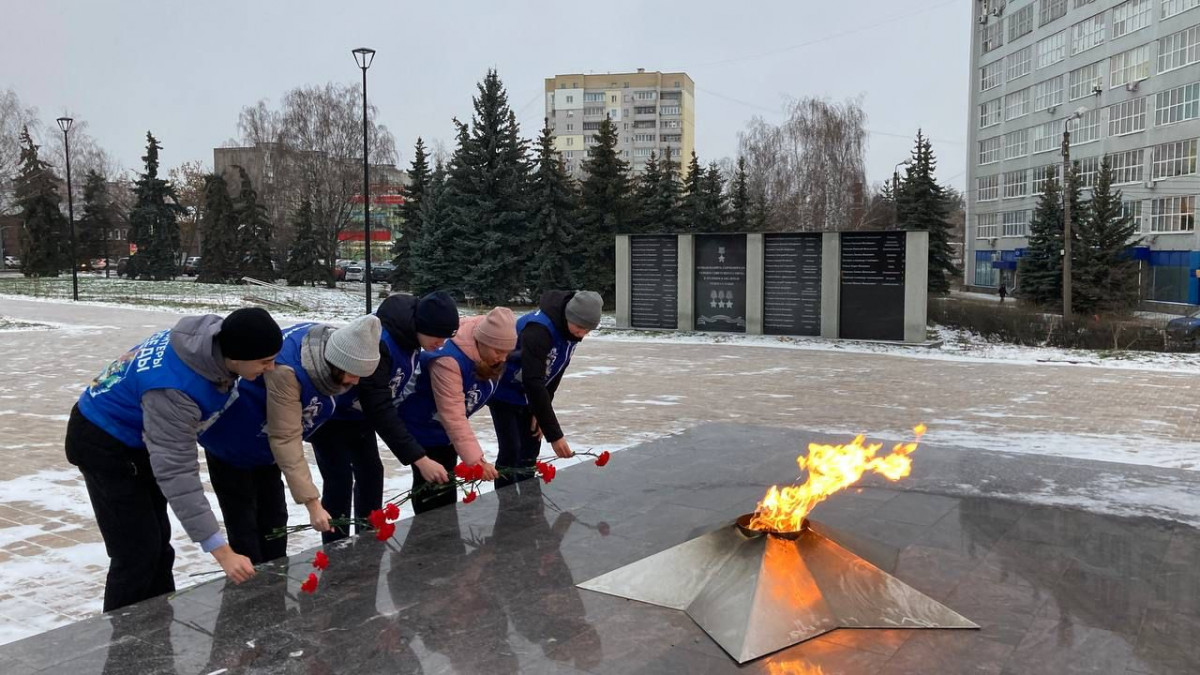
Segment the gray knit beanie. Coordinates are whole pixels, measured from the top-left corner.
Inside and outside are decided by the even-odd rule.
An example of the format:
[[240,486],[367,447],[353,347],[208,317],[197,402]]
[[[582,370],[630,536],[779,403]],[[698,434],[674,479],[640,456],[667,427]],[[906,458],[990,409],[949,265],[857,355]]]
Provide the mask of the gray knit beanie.
[[597,328],[600,323],[603,304],[603,299],[599,293],[592,291],[577,291],[565,305],[565,317],[568,322],[589,330]]
[[325,347],[325,359],[332,365],[352,375],[363,377],[371,375],[377,367],[380,357],[379,345],[382,328],[379,319],[374,315],[363,315],[343,327],[339,328],[331,333]]

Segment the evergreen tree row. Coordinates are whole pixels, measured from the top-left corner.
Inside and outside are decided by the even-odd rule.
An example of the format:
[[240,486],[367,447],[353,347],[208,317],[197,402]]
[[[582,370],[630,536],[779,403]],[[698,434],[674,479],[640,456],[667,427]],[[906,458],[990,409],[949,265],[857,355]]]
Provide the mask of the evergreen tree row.
[[[202,238],[201,259],[196,280],[207,283],[230,283],[246,277],[272,282],[276,277],[271,255],[271,245],[274,227],[245,168],[238,166],[239,189],[236,196],[231,196],[228,182],[221,174],[210,174],[205,178],[204,213],[200,223]],[[285,273],[290,283],[298,285],[310,281],[325,280],[327,273],[314,274],[306,257],[317,258],[308,252],[320,250],[312,227],[311,206],[302,204],[295,215],[296,236]],[[300,258],[293,261],[299,251]]]

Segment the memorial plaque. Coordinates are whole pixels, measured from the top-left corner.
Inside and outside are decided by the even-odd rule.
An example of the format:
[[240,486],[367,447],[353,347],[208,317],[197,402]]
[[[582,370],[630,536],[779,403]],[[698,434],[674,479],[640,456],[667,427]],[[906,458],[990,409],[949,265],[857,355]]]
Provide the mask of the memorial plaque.
[[697,330],[745,333],[746,326],[746,236],[742,234],[726,235],[698,235],[694,236],[695,266],[695,326]]
[[631,312],[630,321],[631,327],[642,328],[676,329],[678,317],[678,272],[677,237],[673,235],[656,236],[630,236]]
[[763,330],[764,334],[785,335],[819,336],[821,332],[821,285],[823,236],[819,233],[764,234],[764,299]]
[[870,233],[842,233],[840,237],[841,249],[840,255],[841,271],[839,333],[842,338],[855,339],[904,340],[905,264],[906,232],[874,232]]

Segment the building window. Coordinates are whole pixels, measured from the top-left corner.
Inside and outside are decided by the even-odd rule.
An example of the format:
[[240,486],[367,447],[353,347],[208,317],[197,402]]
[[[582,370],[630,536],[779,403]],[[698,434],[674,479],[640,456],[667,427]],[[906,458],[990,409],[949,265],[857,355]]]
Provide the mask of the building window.
[[999,200],[1000,190],[1000,175],[991,175],[993,176],[977,177],[977,201],[981,202]]
[[1197,118],[1200,114],[1200,83],[1194,83],[1162,92],[1156,94],[1155,126],[1172,124]]
[[1153,0],[1129,0],[1113,8],[1112,32],[1113,38],[1117,38],[1149,26],[1152,18],[1153,6]]
[[1002,139],[999,135],[979,142],[979,164],[983,165],[993,163],[1000,161],[1002,145],[1001,144]]
[[1003,175],[1003,197],[1006,199],[1024,197],[1028,195],[1028,170],[1018,170],[1020,171],[1005,172]]
[[1061,162],[1033,169],[1033,178],[1031,184],[1031,192],[1034,196],[1044,194],[1048,180],[1058,180],[1061,175]]
[[635,93],[635,100],[644,101],[655,100],[658,94],[654,91],[639,91]]
[[634,157],[649,157],[654,152],[654,148],[636,148],[634,151]]
[[1112,180],[1114,184],[1122,184],[1141,183],[1143,179],[1143,165],[1144,149],[1138,149],[1129,151],[1115,153],[1108,156],[1113,176]]
[[1088,4],[1095,2],[1095,0],[1074,0],[1073,6],[1076,10]]
[[602,122],[583,122],[583,131],[596,131],[600,130]]
[[1078,160],[1077,165],[1077,169],[1081,188],[1087,189],[1094,188],[1100,167],[1100,157],[1089,157]]
[[567,95],[566,98],[566,102],[569,103],[573,103],[573,95]]
[[1039,26],[1043,26],[1065,15],[1067,11],[1067,0],[1039,0]]
[[983,66],[980,70],[981,82],[981,91],[986,91],[999,86],[1002,82],[1003,70],[1003,61],[999,60]]
[[1099,61],[1082,67],[1070,72],[1068,77],[1069,81],[1069,100],[1075,100],[1092,95],[1103,88],[1104,61]]
[[1038,111],[1059,105],[1063,102],[1063,76],[1059,76],[1033,85],[1034,111]]
[[1058,121],[1051,121],[1032,128],[1033,132],[1033,153],[1036,154],[1054,150],[1059,147],[1059,143],[1062,124]]
[[1039,41],[1035,44],[1036,67],[1041,69],[1063,60],[1066,56],[1067,41],[1066,43],[1067,31],[1062,31]]
[[567,131],[571,131],[575,128],[574,127],[573,123],[568,123],[565,125]]
[[1105,14],[1101,13],[1071,26],[1071,54],[1074,55],[1095,47],[1102,43],[1105,38]]
[[656,110],[656,106],[635,106],[634,111],[635,114],[655,114]]
[[571,146],[573,146],[573,142],[574,138],[572,137],[567,137],[566,140],[566,145]]
[[1197,174],[1197,139],[1166,143],[1155,146],[1152,151],[1152,179],[1158,179]]
[[985,214],[977,214],[976,238],[992,238],[998,236],[998,228],[1000,220],[1000,213],[989,213]]
[[1143,131],[1146,127],[1146,96],[1120,103],[1109,107],[1109,125],[1108,136],[1118,136]]
[[674,81],[674,88],[680,88],[680,81],[676,80],[678,81]]
[[1023,157],[1029,154],[1029,148],[1028,143],[1029,131],[1027,128],[1004,134],[1004,158],[1008,160]]
[[1145,223],[1142,217],[1142,200],[1122,200],[1122,216],[1132,221],[1139,232],[1145,231]]
[[996,21],[980,27],[981,43],[982,53],[987,53],[998,48],[1003,45],[1002,34],[1002,25],[1000,21]]
[[1200,0],[1162,0],[1162,11],[1161,18],[1167,18],[1176,15],[1193,8],[1200,6]]
[[1028,74],[1032,69],[1032,61],[1033,47],[1031,46],[1015,52],[1009,55],[1006,60],[1007,66],[1007,80],[1011,81]]
[[1028,225],[1030,221],[1031,210],[1017,210],[1017,211],[1002,212],[1002,223],[1003,225],[1002,236],[1007,237],[1023,237],[1027,235]]
[[605,99],[605,96],[603,92],[597,92],[593,93],[584,93],[584,102],[596,102],[603,103]]
[[1002,100],[998,98],[984,103],[979,106],[980,114],[980,127],[984,128],[1000,124],[1002,120]]
[[1102,136],[1101,127],[1101,110],[1093,110],[1083,114],[1077,123],[1077,127],[1072,135],[1071,140],[1073,145],[1079,145],[1099,140]]
[[660,109],[660,114],[665,115],[680,115],[680,106],[676,105],[674,106],[662,106]]
[[1173,196],[1151,200],[1150,232],[1189,232],[1195,230],[1195,196]]
[[634,134],[634,142],[654,142],[656,139],[656,134]]
[[678,120],[664,120],[660,122],[660,128],[665,129],[681,129],[681,122]]
[[974,280],[976,286],[993,287],[997,286],[999,281],[999,270],[992,267],[992,262],[999,259],[999,251],[984,250],[975,252],[975,257]]
[[585,107],[583,114],[586,116],[596,116],[603,115],[605,110],[603,106],[591,106],[589,107]]
[[1159,39],[1158,62],[1158,74],[1183,67],[1200,61],[1200,25],[1197,25]]
[[1005,120],[1011,120],[1019,118],[1026,115],[1030,112],[1030,89],[1026,88],[1005,96]]
[[656,125],[655,120],[642,120],[633,122],[633,129],[654,129]]
[[1010,43],[1023,36],[1029,33],[1033,30],[1033,18],[1034,6],[1031,4],[1025,6],[1011,14],[1008,20],[1008,39]]
[[1113,88],[1143,80],[1149,77],[1151,64],[1150,45],[1146,44],[1116,55],[1110,58],[1110,74],[1109,87]]
[[663,134],[660,138],[662,142],[667,143],[682,143],[682,134]]

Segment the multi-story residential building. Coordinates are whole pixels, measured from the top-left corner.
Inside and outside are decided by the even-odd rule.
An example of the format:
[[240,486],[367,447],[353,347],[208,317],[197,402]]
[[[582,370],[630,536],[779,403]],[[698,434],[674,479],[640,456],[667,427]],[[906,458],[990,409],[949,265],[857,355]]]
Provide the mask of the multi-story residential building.
[[611,119],[618,133],[618,151],[636,175],[641,172],[652,153],[661,159],[669,149],[673,160],[685,171],[694,147],[694,83],[686,73],[647,72],[639,68],[636,73],[580,74],[559,75],[545,80],[545,108],[556,149],[561,153],[568,172],[576,178],[582,176],[582,165],[602,121],[607,117]]
[[1145,299],[1158,302],[1200,304],[1200,234],[1196,229],[1196,204],[1200,190],[1196,151],[1200,137],[1200,0],[974,0],[970,91],[965,282],[972,287],[1020,286],[1016,265],[1027,244],[1028,225],[1050,166],[1061,179],[1063,135],[1070,124],[1070,159],[1079,164],[1086,197],[1103,158],[1108,156],[1128,214],[1138,222],[1139,238],[1131,243],[1131,253],[1143,262]]

